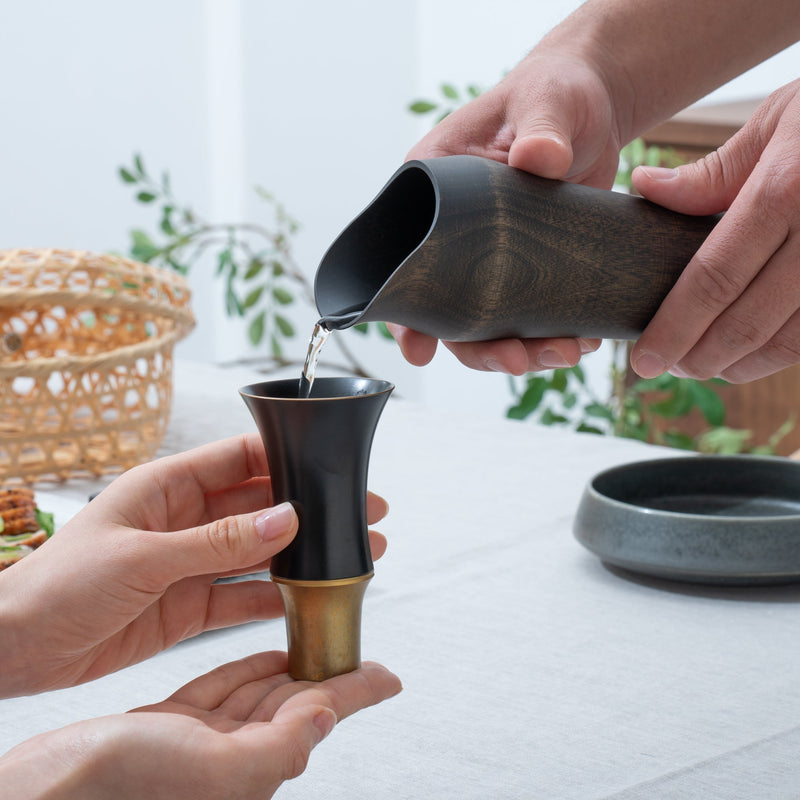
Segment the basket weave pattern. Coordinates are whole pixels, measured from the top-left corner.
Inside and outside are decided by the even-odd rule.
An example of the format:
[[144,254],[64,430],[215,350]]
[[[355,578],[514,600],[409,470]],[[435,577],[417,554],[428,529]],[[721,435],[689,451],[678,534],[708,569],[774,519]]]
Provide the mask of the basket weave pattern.
[[119,472],[152,458],[161,442],[169,418],[172,390],[172,352],[175,344],[194,327],[188,285],[180,275],[119,257],[66,250],[0,250],[0,481],[29,482]]

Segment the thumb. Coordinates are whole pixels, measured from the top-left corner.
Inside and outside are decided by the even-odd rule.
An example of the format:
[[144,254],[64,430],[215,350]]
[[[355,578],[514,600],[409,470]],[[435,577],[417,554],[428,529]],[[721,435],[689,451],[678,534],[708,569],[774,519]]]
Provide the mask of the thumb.
[[734,137],[722,147],[693,163],[680,166],[675,169],[639,166],[632,172],[633,187],[645,198],[674,211],[696,215],[716,214],[728,209],[747,180],[759,159],[759,152],[743,146],[739,137]]
[[569,137],[565,134],[557,123],[537,118],[518,128],[515,139],[509,150],[508,159],[509,165],[546,178],[560,179],[567,175],[573,161],[573,152]]
[[298,517],[292,505],[287,502],[262,511],[217,519],[206,524],[174,532],[149,532],[142,537],[138,560],[145,566],[149,575],[155,573],[167,585],[183,578],[200,575],[226,573],[262,563],[286,547],[297,531]]

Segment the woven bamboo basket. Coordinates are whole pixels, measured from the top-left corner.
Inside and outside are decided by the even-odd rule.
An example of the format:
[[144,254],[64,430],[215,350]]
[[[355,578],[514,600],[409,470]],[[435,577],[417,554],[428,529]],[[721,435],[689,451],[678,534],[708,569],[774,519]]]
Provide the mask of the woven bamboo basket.
[[163,438],[171,407],[173,346],[194,327],[188,284],[181,275],[119,257],[67,250],[0,250],[0,481],[18,483],[61,480],[120,472],[152,458]]

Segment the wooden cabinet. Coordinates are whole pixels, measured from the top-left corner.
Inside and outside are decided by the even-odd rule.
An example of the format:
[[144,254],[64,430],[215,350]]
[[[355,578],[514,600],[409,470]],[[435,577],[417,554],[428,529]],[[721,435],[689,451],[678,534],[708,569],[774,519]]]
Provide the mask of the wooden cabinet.
[[[732,427],[752,430],[755,442],[762,444],[790,417],[797,417],[796,425],[777,447],[778,454],[788,455],[800,449],[800,364],[748,384],[715,387],[725,402],[727,409],[726,424]],[[760,103],[761,98],[724,104],[695,107],[685,110],[643,136],[646,144],[672,148],[683,161],[693,161],[718,148],[740,128]]]

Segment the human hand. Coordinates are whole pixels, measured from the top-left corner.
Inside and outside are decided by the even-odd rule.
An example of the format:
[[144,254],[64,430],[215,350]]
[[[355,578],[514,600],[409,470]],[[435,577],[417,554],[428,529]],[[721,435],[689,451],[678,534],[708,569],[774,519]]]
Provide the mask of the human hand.
[[[622,140],[616,120],[616,111],[603,66],[589,58],[578,58],[545,40],[496,86],[445,118],[410,151],[407,158],[425,159],[449,155],[468,154],[490,158],[537,175],[607,188],[613,184]],[[598,349],[600,339],[511,339],[482,342],[443,343],[463,364],[477,370],[503,372],[518,375],[531,371],[576,365],[583,354]],[[405,358],[417,367],[429,363],[435,353],[438,340],[399,325],[389,326]]]
[[365,662],[359,670],[318,683],[294,682],[286,673],[286,653],[268,652],[228,664],[189,683],[165,701],[126,713],[81,722],[32,738],[0,757],[0,779],[5,791],[16,798],[59,797],[103,798],[169,800],[223,797],[233,800],[271,797],[282,782],[303,773],[312,749],[331,732],[338,720],[399,693],[400,679],[378,664]]
[[695,163],[672,170],[639,168],[633,173],[634,187],[648,199],[679,212],[699,214],[726,213],[686,268],[631,352],[631,365],[640,376],[649,378],[666,372],[701,379],[719,376],[732,383],[750,382],[800,361],[800,184],[800,79],[778,90],[761,105],[742,129],[718,150]]
[[[181,640],[210,629],[281,616],[284,609],[277,589],[270,581],[256,580],[215,584],[216,578],[266,570],[271,557],[289,544],[297,529],[297,516],[289,503],[264,510],[271,500],[267,460],[260,437],[255,433],[225,440],[140,466],[119,477],[42,546],[0,575],[0,632],[3,643],[3,668],[0,672],[0,696],[30,694],[85,682],[147,658]],[[388,505],[378,496],[369,494],[366,514],[371,525],[386,515]],[[385,537],[370,531],[370,542],[374,559],[385,551]]]

